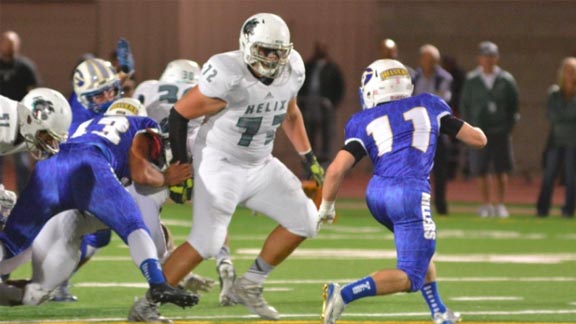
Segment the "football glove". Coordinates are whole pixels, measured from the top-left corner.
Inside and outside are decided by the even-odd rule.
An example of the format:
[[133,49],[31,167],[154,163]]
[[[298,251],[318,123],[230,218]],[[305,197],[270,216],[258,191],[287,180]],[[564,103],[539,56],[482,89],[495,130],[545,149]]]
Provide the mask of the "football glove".
[[120,38],[117,44],[116,49],[116,57],[120,66],[121,70],[125,73],[129,75],[133,75],[135,68],[135,64],[131,49],[129,44],[127,40],[123,38]]
[[193,180],[194,179],[190,178],[178,185],[169,187],[169,191],[170,191],[169,195],[171,199],[175,202],[179,204],[183,204],[190,200],[191,200],[193,185]]
[[14,206],[16,202],[17,198],[16,194],[12,191],[6,190],[2,184],[0,184],[0,227],[3,227],[7,220],[7,218]]
[[322,200],[322,202],[320,205],[318,213],[319,213],[319,222],[328,224],[332,224],[334,221],[336,217],[335,206],[335,202],[333,201],[329,202],[331,201]]
[[302,163],[306,173],[307,173],[307,178],[313,178],[316,183],[321,187],[324,181],[324,176],[325,172],[322,166],[318,162],[316,157],[312,151],[310,151],[302,155]]

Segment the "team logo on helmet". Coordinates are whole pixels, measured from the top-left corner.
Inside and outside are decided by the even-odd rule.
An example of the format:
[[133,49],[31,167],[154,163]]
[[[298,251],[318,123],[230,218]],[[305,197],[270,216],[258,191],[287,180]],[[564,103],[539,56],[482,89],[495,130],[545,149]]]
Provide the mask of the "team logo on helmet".
[[47,120],[50,114],[55,113],[55,110],[52,102],[39,97],[34,99],[32,106],[33,107],[32,111],[32,115],[38,120],[43,120],[43,121]]
[[76,82],[76,86],[81,87],[84,85],[85,81],[84,82],[84,77],[81,71],[77,69],[75,73],[74,80]]
[[247,22],[246,22],[243,28],[243,32],[246,36],[255,34],[254,33],[254,30],[256,26],[260,23],[257,18],[254,18]]
[[363,76],[362,84],[365,85],[370,81],[373,76],[373,70],[371,68],[367,68],[364,73]]

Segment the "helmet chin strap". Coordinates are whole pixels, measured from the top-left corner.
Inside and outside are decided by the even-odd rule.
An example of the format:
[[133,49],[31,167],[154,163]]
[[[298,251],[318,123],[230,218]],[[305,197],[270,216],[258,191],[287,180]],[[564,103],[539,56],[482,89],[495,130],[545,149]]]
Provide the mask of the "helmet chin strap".
[[[274,78],[271,78],[263,76],[258,73],[253,66],[249,65],[247,65],[248,68],[252,75],[261,82],[265,84],[266,85],[271,85],[274,80]],[[253,64],[261,64],[257,62]]]

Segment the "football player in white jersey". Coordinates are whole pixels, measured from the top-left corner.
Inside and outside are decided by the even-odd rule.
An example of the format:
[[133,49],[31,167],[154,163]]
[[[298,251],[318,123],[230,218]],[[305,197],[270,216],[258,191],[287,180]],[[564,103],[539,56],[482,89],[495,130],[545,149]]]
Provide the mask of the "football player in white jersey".
[[243,205],[275,220],[279,225],[268,237],[260,254],[246,273],[235,280],[229,296],[262,318],[276,320],[280,317],[278,311],[267,303],[262,296],[262,284],[271,271],[292,253],[302,241],[317,234],[317,210],[313,202],[305,196],[298,178],[271,153],[277,128],[281,126],[295,148],[302,156],[318,182],[323,182],[323,170],[312,153],[300,110],[296,103],[296,96],[304,81],[304,65],[300,55],[292,47],[289,30],[285,22],[275,14],[261,13],[248,18],[240,30],[240,50],[215,55],[204,64],[199,86],[190,90],[171,110],[169,122],[171,147],[176,161],[187,161],[185,140],[188,120],[205,116],[193,150],[193,161],[195,180],[193,203],[193,226],[187,241],[178,247],[164,263],[164,272],[170,282],[177,282],[205,259],[215,256],[224,242],[231,217],[238,205]]
[[[30,91],[20,103],[0,95],[0,155],[8,155],[29,150],[35,158],[42,159],[58,152],[59,143],[67,139],[67,130],[71,122],[71,109],[65,98],[57,91],[46,88],[37,88]],[[0,230],[2,229],[8,215],[15,203],[16,197],[14,192],[7,190],[0,183]]]
[[[59,150],[59,144],[68,138],[68,129],[71,123],[72,115],[70,106],[65,98],[57,91],[46,88],[37,88],[32,90],[23,98],[20,103],[0,95],[0,156],[8,155],[28,150],[37,159],[41,160],[56,154]],[[2,213],[0,217],[0,228],[6,223],[6,218],[16,201],[16,194],[7,190],[0,184],[0,205]],[[30,258],[30,252],[14,258],[13,262],[8,262],[8,267],[12,263],[17,266]]]
[[[133,97],[143,103],[146,108],[149,117],[157,121],[164,132],[168,135],[168,121],[170,110],[177,101],[194,86],[198,84],[201,72],[199,65],[194,61],[179,59],[169,63],[161,76],[159,80],[150,80],[142,82],[136,89]],[[226,241],[216,257],[217,269],[220,281],[220,305],[229,306],[234,303],[227,298],[227,292],[232,285],[235,273],[228,246]],[[188,156],[192,157],[192,148],[204,116],[188,121],[187,144]],[[187,188],[171,187],[170,197],[177,203],[182,203],[186,200],[190,200],[192,187],[188,186]],[[186,287],[194,287],[198,285],[208,288],[209,283],[208,279],[191,274],[180,283]],[[171,153],[169,149],[167,154],[171,160]],[[138,202],[138,196],[133,195]],[[164,196],[162,202],[168,197]]]

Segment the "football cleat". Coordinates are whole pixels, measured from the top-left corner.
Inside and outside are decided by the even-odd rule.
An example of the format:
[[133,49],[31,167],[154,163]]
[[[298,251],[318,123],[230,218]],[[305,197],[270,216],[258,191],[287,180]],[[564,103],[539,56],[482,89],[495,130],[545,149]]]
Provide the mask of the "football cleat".
[[238,278],[240,279],[235,280],[228,294],[228,297],[235,302],[245,306],[253,313],[258,315],[263,319],[274,320],[278,320],[280,316],[279,312],[273,307],[268,304],[263,297],[263,290],[262,286],[243,277]]
[[22,300],[22,305],[31,305],[36,306],[41,304],[48,300],[50,296],[50,292],[42,287],[39,283],[30,283],[25,286],[23,295]]
[[187,290],[193,293],[197,294],[201,292],[208,293],[213,287],[215,282],[212,279],[206,278],[196,274],[190,273],[182,280],[178,286],[178,288]]
[[236,304],[236,303],[229,295],[232,287],[236,278],[235,270],[231,261],[229,260],[223,260],[217,265],[217,270],[219,277],[220,289],[219,302],[221,306],[232,306]]
[[341,289],[340,285],[336,283],[330,283],[324,285],[322,298],[323,297],[322,315],[321,316],[324,324],[334,324],[338,320],[342,313],[346,305],[343,300],[340,293]]
[[460,313],[454,312],[449,309],[445,309],[447,310],[443,313],[435,313],[433,317],[433,320],[434,324],[452,324],[460,322],[462,318]]
[[128,321],[133,322],[163,323],[169,324],[174,322],[162,316],[157,309],[157,305],[151,302],[145,297],[141,297],[135,301],[129,312]]
[[77,297],[73,295],[69,292],[69,289],[70,285],[68,280],[66,280],[55,289],[52,293],[50,299],[50,301],[57,302],[74,302],[78,301]]
[[154,285],[149,289],[148,293],[152,302],[158,304],[171,303],[181,307],[189,307],[193,306],[197,304],[199,300],[198,296],[177,288],[172,287],[165,283],[162,284]]

